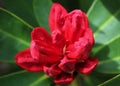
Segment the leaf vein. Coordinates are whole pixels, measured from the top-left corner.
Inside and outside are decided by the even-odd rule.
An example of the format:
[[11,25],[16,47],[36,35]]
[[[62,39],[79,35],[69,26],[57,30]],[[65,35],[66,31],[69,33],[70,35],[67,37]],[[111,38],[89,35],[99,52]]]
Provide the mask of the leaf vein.
[[97,2],[98,1],[100,0],[94,0],[94,1],[89,9],[87,13],[88,18],[89,16]]
[[119,60],[120,58],[120,56],[115,56],[117,57],[112,57],[111,59],[107,59],[107,60],[100,61],[98,65],[101,65],[105,63],[111,62],[115,60]]

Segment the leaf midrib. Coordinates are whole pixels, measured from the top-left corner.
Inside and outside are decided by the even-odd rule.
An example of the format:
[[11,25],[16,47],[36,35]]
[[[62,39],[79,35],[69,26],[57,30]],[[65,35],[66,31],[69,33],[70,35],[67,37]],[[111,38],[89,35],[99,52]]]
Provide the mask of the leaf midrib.
[[15,72],[10,74],[1,76],[0,79],[12,76],[18,74],[24,73],[28,71],[23,70],[21,71]]
[[106,86],[104,85],[113,81],[111,80],[114,80],[118,78],[119,76],[120,78],[120,74],[119,74],[114,77],[106,81],[101,84],[97,85],[100,86]]
[[107,19],[105,19],[107,20],[103,22],[100,26],[94,33],[94,37],[96,37],[99,33],[100,31],[106,29],[104,27],[108,25],[108,23],[112,21],[115,17],[119,15],[120,11],[120,9],[117,10],[119,11],[117,11]]
[[43,76],[39,78],[35,81],[30,84],[29,86],[35,86],[44,80],[48,78],[48,76],[44,74]]
[[[34,81],[29,84],[28,86],[36,86],[37,85],[44,80],[48,78],[48,76],[44,74],[44,75],[41,76],[43,77],[37,78],[38,79]],[[6,75],[1,76],[0,79],[2,79],[13,76],[21,74],[27,72],[26,70],[23,70],[16,72]]]
[[0,11],[1,10],[6,13],[10,15],[18,20],[28,27],[32,30],[33,28],[33,26],[32,26],[28,23],[13,13],[5,9],[0,7]]
[[120,58],[120,56],[115,56],[117,57],[113,57],[111,58],[106,60],[100,61],[98,65],[100,65],[98,66],[105,64],[103,63],[107,63],[111,62],[115,60],[119,60]]
[[14,35],[2,30],[0,27],[0,32],[11,38],[16,40],[26,45],[27,46],[29,46],[29,42],[26,41],[16,36],[14,36]]
[[[21,22],[26,26],[30,28],[29,29],[31,29],[32,31],[33,27],[34,26],[32,26],[28,23],[13,13],[5,9],[0,7],[0,10],[10,15],[15,18]],[[9,37],[11,37],[11,38],[19,41],[27,46],[29,46],[29,42],[26,41],[18,37],[14,36],[14,35],[2,30],[1,28],[0,31],[0,32],[4,34]],[[29,28],[25,28],[27,29]]]
[[88,18],[89,16],[97,2],[98,1],[100,0],[94,0],[92,4],[87,13]]
[[120,38],[120,35],[118,35],[116,36],[110,40],[106,42],[103,46],[99,47],[98,51],[97,49],[95,53],[94,51],[94,55],[98,55],[96,54],[106,46],[112,43],[116,40]]

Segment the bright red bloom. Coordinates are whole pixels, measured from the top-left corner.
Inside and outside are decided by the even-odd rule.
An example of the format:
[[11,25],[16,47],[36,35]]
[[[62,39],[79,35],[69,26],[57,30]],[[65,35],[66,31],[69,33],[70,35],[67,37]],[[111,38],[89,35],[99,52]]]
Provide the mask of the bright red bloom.
[[30,46],[30,48],[22,51],[18,53],[15,57],[16,63],[23,68],[29,71],[36,72],[44,71],[46,74],[54,78],[54,82],[58,84],[63,84],[70,83],[74,79],[76,72],[79,72],[83,74],[88,74],[94,69],[98,62],[98,60],[97,58],[93,58],[89,56],[92,48],[94,44],[94,39],[92,31],[89,26],[87,17],[84,12],[83,12],[80,10],[75,10],[69,13],[67,13],[67,12],[60,4],[54,3],[51,9],[50,14],[49,22],[50,24],[51,35],[44,29],[40,27],[37,27],[32,31],[31,36],[32,40]]

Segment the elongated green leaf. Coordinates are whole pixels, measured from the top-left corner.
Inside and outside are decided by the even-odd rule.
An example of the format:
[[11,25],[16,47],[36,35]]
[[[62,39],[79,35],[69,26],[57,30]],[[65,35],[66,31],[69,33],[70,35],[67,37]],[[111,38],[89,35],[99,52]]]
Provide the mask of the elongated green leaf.
[[3,2],[3,7],[12,12],[24,20],[29,23],[33,26],[37,26],[38,24],[35,18],[33,10],[33,0],[5,0],[1,1]]
[[30,39],[30,33],[32,29],[32,26],[31,26],[15,15],[9,11],[2,8],[0,8],[0,61],[13,62],[14,62],[14,57],[17,52],[26,48],[29,47]]
[[97,86],[119,86],[120,84],[120,74],[110,79],[99,85]]
[[91,26],[93,29],[96,43],[94,48],[93,51],[93,55],[99,58],[100,62],[97,68],[100,72],[109,73],[120,73],[120,62],[118,61],[120,58],[120,48],[117,46],[120,46],[120,8],[119,3],[120,5],[120,0],[110,1],[112,0],[95,0],[92,5],[88,12],[88,16],[90,21]]
[[49,30],[48,19],[49,14],[51,5],[52,5],[52,1],[50,0],[34,0],[33,4],[35,16],[40,26],[46,28],[48,30]]
[[0,85],[3,86],[50,86],[50,81],[51,81],[47,76],[42,73],[33,73],[24,71],[20,71],[20,72],[13,73],[8,75],[6,75],[2,77],[0,77]]

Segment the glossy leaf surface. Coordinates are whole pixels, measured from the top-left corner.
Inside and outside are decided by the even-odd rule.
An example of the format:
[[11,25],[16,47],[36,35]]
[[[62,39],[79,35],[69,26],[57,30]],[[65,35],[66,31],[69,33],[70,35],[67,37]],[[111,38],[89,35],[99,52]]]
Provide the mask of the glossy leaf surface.
[[97,69],[99,72],[108,73],[120,73],[120,60],[119,62],[120,56],[120,47],[119,49],[120,43],[120,6],[119,8],[120,1],[118,0],[110,2],[112,1],[110,0],[95,0],[92,5],[88,12],[88,16],[89,18],[90,24],[94,32],[95,40],[96,41],[95,46],[92,53],[93,53],[94,56],[98,57],[100,61],[98,66]]
[[14,14],[9,11],[2,8],[0,8],[0,52],[1,50],[0,55],[0,61],[14,62],[14,57],[17,52],[26,48],[29,47],[30,39],[30,33],[32,29],[32,26],[31,26],[20,18]]

